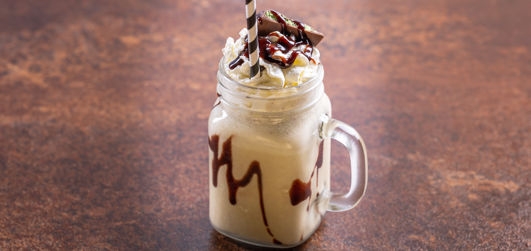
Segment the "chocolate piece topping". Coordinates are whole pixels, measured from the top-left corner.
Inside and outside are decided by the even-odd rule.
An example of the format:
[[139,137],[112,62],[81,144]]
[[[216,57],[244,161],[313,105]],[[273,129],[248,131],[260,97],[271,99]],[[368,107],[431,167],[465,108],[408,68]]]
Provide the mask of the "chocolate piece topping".
[[[299,39],[303,39],[302,36],[304,35],[311,41],[311,45],[315,46],[323,39],[324,35],[321,33],[298,21],[292,19],[288,19],[283,15],[273,10],[268,11],[260,13],[258,19],[258,36],[266,36],[270,33],[274,31],[279,31],[285,34],[291,34],[295,35]],[[269,17],[271,16],[276,18]],[[301,30],[303,34],[301,34]]]

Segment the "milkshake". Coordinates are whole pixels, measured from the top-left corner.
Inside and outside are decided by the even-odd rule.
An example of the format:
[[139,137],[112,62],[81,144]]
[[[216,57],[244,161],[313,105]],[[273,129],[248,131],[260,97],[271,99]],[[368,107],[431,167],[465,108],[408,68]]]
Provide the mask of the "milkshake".
[[331,114],[330,100],[324,92],[323,77],[324,71],[319,59],[319,52],[315,45],[322,39],[322,35],[309,26],[297,21],[289,19],[276,11],[267,11],[259,17],[260,75],[250,80],[247,47],[247,32],[243,28],[238,39],[227,38],[219,68],[217,92],[219,96],[209,117],[209,215],[212,226],[219,232],[232,238],[256,245],[271,247],[288,247],[295,246],[307,240],[318,227],[325,212],[330,209],[329,201],[333,198],[330,191],[330,137],[328,125]]

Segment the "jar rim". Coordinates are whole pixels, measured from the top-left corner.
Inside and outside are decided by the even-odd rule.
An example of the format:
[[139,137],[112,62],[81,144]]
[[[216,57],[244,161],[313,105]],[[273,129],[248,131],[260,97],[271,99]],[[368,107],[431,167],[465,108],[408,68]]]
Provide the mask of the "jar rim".
[[[282,88],[270,86],[253,86],[242,84],[228,75],[223,64],[224,60],[223,56],[219,63],[217,76],[218,82],[222,87],[231,91],[234,91],[248,97],[263,99],[282,99],[302,95],[312,90],[322,82],[324,75],[324,70],[322,64],[319,64],[316,76],[298,85]],[[260,92],[268,92],[281,94],[283,95],[259,95]]]

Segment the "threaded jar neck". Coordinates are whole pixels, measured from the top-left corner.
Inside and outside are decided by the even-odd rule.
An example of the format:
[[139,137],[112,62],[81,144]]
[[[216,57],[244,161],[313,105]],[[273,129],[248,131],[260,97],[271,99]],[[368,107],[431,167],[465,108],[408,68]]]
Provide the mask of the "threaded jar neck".
[[234,108],[246,110],[253,112],[266,112],[270,113],[294,111],[308,108],[316,104],[324,93],[323,77],[324,73],[322,65],[319,66],[317,76],[297,86],[285,88],[256,86],[249,86],[241,84],[230,77],[224,70],[221,59],[217,76],[218,82],[217,87],[217,91],[223,104]]

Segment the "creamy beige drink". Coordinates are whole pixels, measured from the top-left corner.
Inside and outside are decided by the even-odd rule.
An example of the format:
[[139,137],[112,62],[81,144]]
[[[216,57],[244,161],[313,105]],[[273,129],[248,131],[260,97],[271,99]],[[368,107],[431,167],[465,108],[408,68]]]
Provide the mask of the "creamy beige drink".
[[[302,241],[309,237],[318,226],[326,207],[325,191],[329,190],[329,164],[330,142],[320,140],[316,123],[306,123],[310,121],[319,121],[317,117],[311,117],[315,111],[325,112],[330,109],[328,98],[325,96],[314,109],[305,112],[309,117],[291,118],[280,125],[257,120],[256,123],[240,123],[238,119],[245,119],[250,114],[238,114],[239,118],[226,118],[217,122],[212,120],[224,117],[222,109],[214,109],[209,130],[211,148],[210,159],[215,159],[214,152],[219,160],[230,159],[230,163],[225,163],[214,168],[211,161],[210,182],[210,221],[217,230],[241,239],[269,243],[292,245]],[[243,180],[238,188],[233,180],[226,178],[231,175],[237,181]],[[218,178],[216,186],[212,183],[214,178]],[[229,186],[233,186],[233,192]]]
[[290,247],[302,243],[317,229],[325,212],[330,209],[330,138],[324,134],[331,112],[330,102],[323,88],[323,68],[319,59],[319,52],[307,35],[308,26],[293,20],[289,20],[275,12],[269,12],[265,15],[281,24],[279,30],[267,28],[267,32],[259,37],[261,74],[250,80],[245,28],[240,33],[240,38],[235,41],[229,38],[223,51],[224,56],[220,63],[218,75],[218,100],[209,116],[209,213],[211,223],[216,230],[232,238],[257,245],[273,247]]

